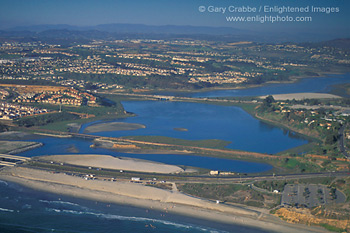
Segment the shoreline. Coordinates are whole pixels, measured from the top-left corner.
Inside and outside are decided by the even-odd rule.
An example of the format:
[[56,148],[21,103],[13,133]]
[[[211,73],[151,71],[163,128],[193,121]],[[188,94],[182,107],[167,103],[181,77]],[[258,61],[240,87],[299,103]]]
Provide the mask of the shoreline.
[[112,188],[111,181],[87,180],[58,173],[52,173],[19,167],[10,169],[0,171],[0,179],[3,180],[16,183],[33,189],[52,193],[108,203],[113,203],[120,204],[148,209],[153,209],[167,213],[171,213],[211,221],[243,226],[276,232],[295,232],[296,228],[300,232],[326,232],[322,228],[286,223],[276,217],[271,215],[266,211],[261,211],[247,207],[243,208],[218,204],[202,199],[191,197],[180,192],[163,190],[138,184],[118,182],[112,184],[117,184]]
[[[311,142],[318,142],[322,141],[321,139],[313,135],[308,135],[300,131],[282,123],[279,123],[275,121],[267,119],[258,115],[259,114],[250,114],[249,112],[250,115],[263,122],[279,128],[288,130],[295,133],[296,134],[301,137],[310,142],[307,143],[307,144]],[[276,153],[277,154],[281,152]],[[289,148],[292,149],[294,148]]]

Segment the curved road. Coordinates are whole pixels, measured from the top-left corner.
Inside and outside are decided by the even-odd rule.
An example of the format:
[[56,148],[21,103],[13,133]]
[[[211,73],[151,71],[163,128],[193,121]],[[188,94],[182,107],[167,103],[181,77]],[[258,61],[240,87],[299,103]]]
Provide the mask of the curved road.
[[345,144],[345,137],[344,133],[346,128],[348,125],[347,123],[346,125],[344,125],[340,128],[339,133],[339,144],[340,150],[346,158],[349,158],[350,155],[347,152]]

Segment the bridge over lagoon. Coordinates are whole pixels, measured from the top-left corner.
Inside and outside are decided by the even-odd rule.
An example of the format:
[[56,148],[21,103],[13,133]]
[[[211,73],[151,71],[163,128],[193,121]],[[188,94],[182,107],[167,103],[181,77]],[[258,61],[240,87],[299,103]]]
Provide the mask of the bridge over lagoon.
[[4,154],[0,154],[0,168],[1,168],[5,166],[14,166],[18,163],[21,163],[30,159],[31,158],[19,156],[13,155]]

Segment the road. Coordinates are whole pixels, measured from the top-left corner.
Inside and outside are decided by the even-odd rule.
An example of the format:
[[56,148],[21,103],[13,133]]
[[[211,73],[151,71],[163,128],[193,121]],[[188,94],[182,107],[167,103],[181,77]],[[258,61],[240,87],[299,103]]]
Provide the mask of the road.
[[218,183],[216,184],[225,183],[235,183],[239,182],[258,181],[262,181],[283,180],[308,179],[324,177],[346,177],[350,176],[349,172],[328,172],[324,173],[316,173],[300,174],[296,174],[274,175],[276,176],[270,175],[249,176],[239,177],[212,177],[208,178],[203,182],[203,179],[198,180],[180,181],[176,181],[177,183]]
[[350,157],[349,152],[348,154],[346,149],[345,142],[345,137],[344,133],[347,126],[347,125],[348,124],[344,125],[340,128],[339,133],[339,147],[342,154],[347,158],[349,158]]

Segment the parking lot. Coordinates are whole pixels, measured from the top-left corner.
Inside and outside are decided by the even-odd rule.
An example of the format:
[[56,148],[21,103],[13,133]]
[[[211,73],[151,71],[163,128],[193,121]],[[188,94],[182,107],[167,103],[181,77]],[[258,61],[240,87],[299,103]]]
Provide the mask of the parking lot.
[[283,195],[282,193],[281,205],[286,205],[299,206],[312,207],[332,203],[341,203],[345,201],[346,197],[342,193],[337,190],[332,189],[324,185],[308,184],[289,184],[284,187]]

